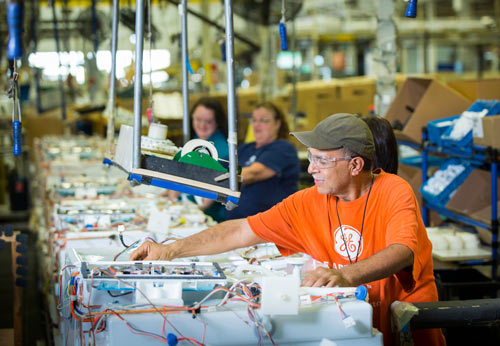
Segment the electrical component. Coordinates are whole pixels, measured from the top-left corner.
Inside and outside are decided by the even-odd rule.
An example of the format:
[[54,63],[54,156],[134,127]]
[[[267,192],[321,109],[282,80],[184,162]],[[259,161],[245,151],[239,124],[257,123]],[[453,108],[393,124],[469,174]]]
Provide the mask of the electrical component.
[[92,276],[93,280],[107,280],[115,278],[126,279],[168,279],[211,280],[223,280],[227,279],[218,263],[196,262],[191,263],[158,261],[150,262],[143,261],[133,262],[128,261],[126,262],[97,262],[93,263],[81,262],[81,269],[82,277],[86,279]]

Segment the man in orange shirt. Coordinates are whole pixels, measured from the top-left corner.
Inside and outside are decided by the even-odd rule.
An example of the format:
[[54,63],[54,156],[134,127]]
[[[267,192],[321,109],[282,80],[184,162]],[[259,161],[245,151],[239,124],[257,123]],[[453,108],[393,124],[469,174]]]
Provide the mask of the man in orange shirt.
[[[375,149],[370,129],[361,119],[349,114],[337,114],[329,117],[318,124],[313,131],[291,133],[308,148],[309,167],[308,171],[314,178],[315,186],[295,193],[267,211],[244,219],[226,221],[198,234],[168,245],[146,243],[131,254],[131,260],[170,260],[174,258],[213,254],[266,242],[274,242],[284,256],[299,252],[307,253],[320,262],[328,262],[330,268],[320,268],[307,274],[302,286],[354,286],[365,284],[369,291],[369,298],[374,310],[374,326],[383,333],[385,346],[392,344],[390,317],[390,304],[396,300],[411,302],[429,302],[438,300],[434,278],[430,244],[420,213],[416,199],[410,186],[400,177],[377,170],[372,172],[370,168]],[[444,345],[444,337],[439,329],[413,331],[415,345]]]

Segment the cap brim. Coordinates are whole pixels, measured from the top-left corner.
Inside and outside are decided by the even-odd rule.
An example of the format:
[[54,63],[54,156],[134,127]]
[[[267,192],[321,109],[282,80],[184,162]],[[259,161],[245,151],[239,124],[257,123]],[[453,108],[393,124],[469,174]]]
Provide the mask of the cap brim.
[[304,145],[311,148],[322,150],[332,150],[340,148],[338,147],[332,147],[332,142],[327,139],[322,138],[322,136],[318,134],[313,131],[304,131],[302,132],[291,132],[290,134],[296,138]]

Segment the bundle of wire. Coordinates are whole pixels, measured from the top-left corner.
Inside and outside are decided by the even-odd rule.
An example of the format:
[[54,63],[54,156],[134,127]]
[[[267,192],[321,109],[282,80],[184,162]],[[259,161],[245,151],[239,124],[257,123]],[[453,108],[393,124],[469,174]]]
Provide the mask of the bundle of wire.
[[[123,280],[118,277],[110,270],[96,268],[91,271],[91,280],[88,301],[87,305],[83,303],[80,277],[78,270],[72,273],[65,292],[70,301],[71,318],[79,322],[90,322],[90,329],[81,333],[93,338],[98,334],[106,330],[106,320],[108,316],[112,315],[124,322],[129,330],[134,334],[148,336],[167,343],[174,337],[178,341],[187,341],[194,345],[203,345],[207,326],[204,322],[198,319],[203,325],[203,334],[201,342],[183,335],[168,319],[166,315],[184,312],[191,312],[194,318],[202,311],[225,306],[228,301],[239,301],[247,304],[247,310],[250,321],[259,331],[259,339],[261,344],[263,334],[275,345],[270,335],[256,314],[255,309],[259,309],[260,287],[257,283],[248,283],[241,281],[234,283],[230,288],[222,287],[217,287],[198,303],[191,306],[184,306],[164,305],[160,307],[154,304],[135,284]],[[92,280],[97,271],[115,279],[121,283],[131,287],[145,298],[150,304],[119,305],[115,307],[109,306],[101,311],[91,311],[102,307],[90,305],[93,285]],[[122,316],[127,314],[156,313],[163,317],[163,324],[161,334],[139,329]],[[217,305],[202,305],[215,294],[222,291],[227,293]],[[165,335],[165,328],[167,323],[179,336]],[[81,311],[82,307],[88,309],[87,315]],[[69,268],[76,268],[72,265],[63,268],[61,272]],[[61,304],[61,287],[60,285],[59,304]],[[243,320],[248,326],[252,325]]]

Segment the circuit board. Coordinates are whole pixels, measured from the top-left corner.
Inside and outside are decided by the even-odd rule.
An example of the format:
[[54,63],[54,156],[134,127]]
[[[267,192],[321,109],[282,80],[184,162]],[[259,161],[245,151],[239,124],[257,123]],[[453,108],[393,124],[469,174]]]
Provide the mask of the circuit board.
[[225,280],[226,277],[218,263],[204,262],[150,262],[140,261],[138,262],[101,262],[95,263],[81,262],[81,269],[82,277],[86,279],[92,277],[93,280],[108,279],[152,279],[197,280]]

